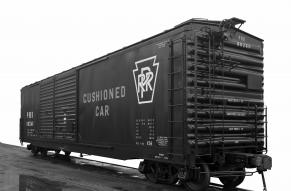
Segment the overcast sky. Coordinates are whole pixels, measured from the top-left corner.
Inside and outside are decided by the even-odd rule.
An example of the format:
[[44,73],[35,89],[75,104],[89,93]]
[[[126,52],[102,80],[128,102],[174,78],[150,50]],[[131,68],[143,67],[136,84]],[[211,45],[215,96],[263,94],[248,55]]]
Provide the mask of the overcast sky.
[[[267,183],[270,190],[288,189],[289,182],[287,176],[289,170],[290,152],[290,111],[291,107],[290,100],[291,96],[290,85],[291,80],[290,69],[290,52],[291,16],[290,11],[291,5],[290,1],[250,1],[246,0],[238,1],[185,1],[181,0],[177,1],[128,1],[124,0],[120,1],[91,1],[87,0],[79,1],[70,0],[64,1],[51,1],[10,0],[8,1],[0,1],[0,83],[1,90],[0,97],[0,114],[1,124],[0,141],[13,144],[19,144],[18,138],[20,110],[20,91],[21,87],[68,69],[161,32],[191,18],[204,18],[216,20],[221,20],[226,18],[237,17],[247,21],[240,29],[264,39],[265,75],[265,102],[269,109],[269,153],[273,158],[274,169],[266,174]],[[259,176],[255,176],[246,180],[242,186],[262,191],[262,184]]]

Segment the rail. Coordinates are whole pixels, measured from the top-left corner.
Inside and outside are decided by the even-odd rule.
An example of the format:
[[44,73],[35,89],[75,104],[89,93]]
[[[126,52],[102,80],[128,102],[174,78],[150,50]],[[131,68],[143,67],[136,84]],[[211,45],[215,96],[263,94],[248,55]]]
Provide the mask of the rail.
[[[46,157],[46,158],[42,157],[39,157],[43,159],[49,158],[56,161],[59,160],[64,160],[64,162],[66,162],[76,164],[78,165],[79,164],[83,167],[85,163],[87,168],[90,166],[94,167],[95,166],[103,168],[111,168],[116,170],[117,168],[117,171],[125,171],[123,174],[127,175],[126,171],[129,170],[133,170],[136,171],[136,174],[141,174],[138,172],[138,168],[126,166],[124,165],[115,164],[101,161],[83,158],[73,156],[72,155],[68,161],[66,157],[62,158],[63,157],[58,157],[56,158],[54,154],[48,154]],[[215,183],[211,182],[209,186],[208,191],[226,191],[222,184]],[[236,189],[232,191],[252,191],[250,190],[249,190],[241,188],[236,188]],[[140,179],[139,176],[132,176],[132,178],[136,178],[136,177],[142,181],[144,179]],[[184,185],[180,183],[177,184],[178,187],[182,187]]]

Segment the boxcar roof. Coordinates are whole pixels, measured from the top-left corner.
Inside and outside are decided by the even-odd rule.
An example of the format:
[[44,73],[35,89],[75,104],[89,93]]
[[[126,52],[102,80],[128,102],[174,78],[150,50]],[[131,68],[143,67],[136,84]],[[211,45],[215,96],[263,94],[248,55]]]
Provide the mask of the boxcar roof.
[[[48,77],[44,79],[40,80],[29,85],[24,86],[23,88],[30,86],[33,86],[38,84],[42,81],[44,80],[63,73],[73,69],[77,69],[85,67],[92,64],[100,62],[107,59],[110,56],[118,52],[120,52],[124,50],[134,46],[141,43],[145,42],[149,40],[157,37],[169,32],[183,27],[187,25],[194,24],[202,24],[207,25],[218,26],[220,25],[222,21],[211,20],[199,18],[193,18],[181,23],[170,29],[164,31],[148,38],[142,40],[130,45],[109,53],[107,54],[87,62],[64,71]],[[259,40],[263,41],[262,39],[246,32],[239,29],[238,30],[243,33]]]

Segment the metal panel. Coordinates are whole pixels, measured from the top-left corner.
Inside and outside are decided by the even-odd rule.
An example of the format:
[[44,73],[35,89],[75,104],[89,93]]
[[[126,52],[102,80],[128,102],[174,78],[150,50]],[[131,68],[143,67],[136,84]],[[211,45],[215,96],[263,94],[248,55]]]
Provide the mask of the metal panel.
[[54,130],[55,128],[54,137],[55,139],[70,140],[75,140],[76,136],[76,106],[77,102],[76,91],[76,73],[75,69],[70,71],[57,75],[55,79],[54,105]]
[[40,101],[39,120],[39,137],[44,138],[52,138],[53,136],[53,126],[54,128],[53,119],[53,106],[54,88],[54,77],[41,81],[40,86]]
[[[155,43],[132,50],[113,56],[108,59],[87,67],[80,70],[79,79],[79,97],[80,115],[79,122],[81,143],[90,144],[111,146],[118,149],[127,148],[146,156],[158,156],[163,153],[166,156],[168,152],[168,144],[169,130],[167,121],[168,113],[168,102],[167,98],[168,94],[168,66],[169,48],[166,41],[161,41],[164,43],[163,48]],[[113,153],[122,156],[124,153]]]
[[30,86],[26,87],[21,90],[21,109],[20,130],[20,140],[23,141],[36,138],[38,135],[38,120],[39,100],[39,84],[35,84]]

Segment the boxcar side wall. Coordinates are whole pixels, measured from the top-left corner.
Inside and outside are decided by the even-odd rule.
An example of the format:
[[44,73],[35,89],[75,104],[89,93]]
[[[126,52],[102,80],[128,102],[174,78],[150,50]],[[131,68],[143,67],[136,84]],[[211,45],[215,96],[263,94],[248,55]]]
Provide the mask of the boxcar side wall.
[[[173,38],[182,39],[183,33],[175,31],[176,35],[170,34],[147,42],[142,45],[125,50],[110,57],[98,63],[84,67],[79,70],[79,143],[86,145],[94,145],[102,149],[96,149],[96,153],[105,156],[124,159],[137,158],[151,158],[162,159],[170,151],[170,147],[168,137],[170,137],[170,130],[168,124],[169,117],[168,108],[168,85],[170,46],[170,42]],[[111,151],[104,151],[104,148],[111,149]],[[182,49],[182,46],[178,48]]]
[[[35,136],[21,136],[21,140],[43,147],[54,149],[61,149],[78,152],[99,155],[121,159],[146,158],[166,159],[166,154],[171,150],[168,137],[172,136],[168,124],[169,119],[168,106],[168,93],[170,54],[170,41],[177,40],[181,43],[175,47],[175,51],[182,52],[181,40],[184,35],[184,26],[176,29],[116,52],[103,59],[91,62],[56,75],[39,82],[38,89],[33,90],[34,94],[38,96],[34,103],[26,103],[37,107],[34,112],[38,115],[34,128]],[[32,86],[27,86],[22,89],[22,97],[34,99],[31,95]],[[22,107],[21,121],[25,118],[26,107]],[[20,131],[27,131],[27,127],[22,125]],[[182,151],[178,144],[176,151]],[[26,92],[30,92],[29,96]],[[23,103],[27,102],[23,99]]]
[[81,69],[79,75],[79,100],[80,116],[79,120],[80,134],[80,142],[82,143],[115,147],[128,147],[129,151],[132,147],[136,152],[138,147],[142,149],[149,148],[156,148],[155,139],[156,135],[168,136],[167,123],[167,93],[167,75],[168,57],[169,51],[167,47],[160,48],[155,43],[147,46],[138,48],[121,55],[118,55],[94,65]]

